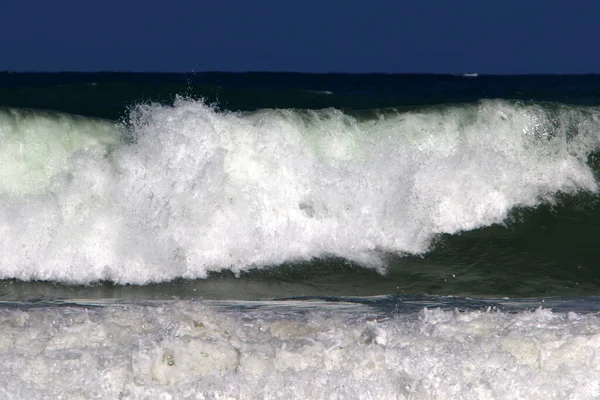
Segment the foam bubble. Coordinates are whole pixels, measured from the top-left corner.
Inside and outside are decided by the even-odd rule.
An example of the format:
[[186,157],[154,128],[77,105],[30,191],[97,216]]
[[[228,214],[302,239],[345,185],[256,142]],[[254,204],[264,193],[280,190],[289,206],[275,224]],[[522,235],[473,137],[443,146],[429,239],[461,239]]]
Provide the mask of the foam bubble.
[[[597,191],[597,183],[585,159],[598,147],[599,124],[593,110],[573,107],[513,104],[502,101],[485,101],[477,104],[399,113],[387,112],[364,120],[333,109],[317,111],[287,110],[263,110],[251,113],[220,112],[198,101],[179,99],[173,106],[143,105],[132,111],[126,132],[114,125],[70,119],[49,121],[30,129],[31,118],[14,124],[11,138],[27,132],[17,143],[27,149],[21,154],[35,154],[35,162],[6,164],[18,171],[18,182],[5,180],[0,201],[0,276],[4,278],[37,279],[83,283],[99,280],[141,284],[178,278],[203,278],[211,271],[229,269],[237,273],[250,268],[327,256],[339,256],[371,267],[384,268],[381,252],[421,254],[429,250],[434,236],[501,223],[512,208],[534,206],[560,192]],[[0,149],[2,158],[13,151],[15,140]],[[67,151],[56,143],[70,142],[82,137]],[[123,134],[134,139],[125,143]]]

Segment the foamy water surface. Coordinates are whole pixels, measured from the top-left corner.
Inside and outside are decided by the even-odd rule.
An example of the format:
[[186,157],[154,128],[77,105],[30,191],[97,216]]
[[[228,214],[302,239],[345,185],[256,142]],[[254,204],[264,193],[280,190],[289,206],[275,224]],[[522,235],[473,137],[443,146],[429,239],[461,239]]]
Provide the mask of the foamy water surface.
[[200,302],[178,302],[148,304],[110,304],[98,307],[64,306],[3,307],[0,312],[3,334],[0,340],[0,394],[12,398],[223,399],[278,399],[282,398],[327,399],[525,399],[590,399],[600,396],[600,325],[594,314],[558,313],[545,309],[508,313],[492,310],[459,312],[425,309],[417,314],[383,314],[374,310],[358,309],[339,302],[333,309],[313,308],[308,301],[300,308],[278,310],[274,303],[269,310],[223,307]]

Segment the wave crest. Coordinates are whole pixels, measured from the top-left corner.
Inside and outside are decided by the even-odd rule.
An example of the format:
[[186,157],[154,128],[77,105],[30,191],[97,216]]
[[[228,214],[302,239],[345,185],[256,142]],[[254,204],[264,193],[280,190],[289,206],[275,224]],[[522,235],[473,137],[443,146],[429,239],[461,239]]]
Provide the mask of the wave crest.
[[[1,142],[0,157],[6,158],[17,142],[36,158],[34,163],[9,166],[19,173],[20,179],[0,181],[0,274],[3,278],[36,279],[83,283],[101,280],[138,284],[182,278],[206,277],[210,271],[229,269],[237,273],[250,268],[327,256],[339,256],[371,267],[384,268],[381,253],[427,253],[436,235],[474,229],[502,222],[513,207],[532,207],[561,193],[598,190],[597,183],[586,159],[599,145],[600,124],[597,109],[559,105],[523,104],[497,100],[468,105],[428,108],[406,112],[395,111],[377,112],[365,119],[335,110],[262,110],[250,113],[221,112],[199,101],[179,99],[172,106],[140,105],[131,112],[126,131],[117,125],[78,118],[74,124],[58,123],[59,117],[47,117],[53,128],[26,128],[38,114],[25,116],[0,133],[13,139]],[[73,136],[87,138],[68,152],[56,144],[68,142]],[[55,166],[38,174],[30,164]],[[6,113],[0,115],[0,127],[12,118]]]

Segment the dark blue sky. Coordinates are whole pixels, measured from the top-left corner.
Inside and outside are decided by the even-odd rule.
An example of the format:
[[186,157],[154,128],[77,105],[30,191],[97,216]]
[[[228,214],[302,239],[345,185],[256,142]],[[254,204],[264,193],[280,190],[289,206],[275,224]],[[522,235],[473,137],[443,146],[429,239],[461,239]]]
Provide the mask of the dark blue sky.
[[237,71],[254,70],[320,72],[338,71],[342,72],[503,73],[600,73],[600,0],[505,0],[501,1],[397,0],[344,1],[310,0],[218,0],[213,2],[185,0],[59,0],[52,2],[37,0],[9,1],[2,5],[0,70],[74,71],[122,70],[129,71]]

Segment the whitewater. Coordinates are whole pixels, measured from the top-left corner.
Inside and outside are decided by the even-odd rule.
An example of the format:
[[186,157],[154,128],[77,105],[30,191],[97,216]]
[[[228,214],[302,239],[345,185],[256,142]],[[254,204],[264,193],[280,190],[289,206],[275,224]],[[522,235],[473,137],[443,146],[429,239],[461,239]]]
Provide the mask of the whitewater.
[[0,276],[5,279],[36,280],[83,284],[100,281],[135,284],[207,277],[210,272],[228,270],[238,274],[248,270],[325,257],[339,257],[385,273],[387,255],[423,255],[432,249],[439,234],[452,234],[505,222],[511,210],[555,202],[556,195],[598,191],[597,181],[587,161],[600,144],[598,108],[488,99],[471,104],[440,105],[411,110],[385,109],[351,113],[332,108],[320,110],[270,109],[247,112],[223,111],[200,100],[178,98],[172,105],[138,104],[119,122],[38,110],[4,109],[0,114]]
[[374,309],[338,302],[334,307],[302,301],[290,306],[272,301],[262,309],[246,301],[241,305],[176,301],[152,304],[96,303],[42,305],[0,309],[0,323],[4,332],[0,341],[0,394],[6,398],[133,399],[420,399],[590,399],[600,397],[600,326],[597,315],[553,312],[540,308],[515,314],[492,309],[463,312],[426,308],[416,314],[383,314]]

